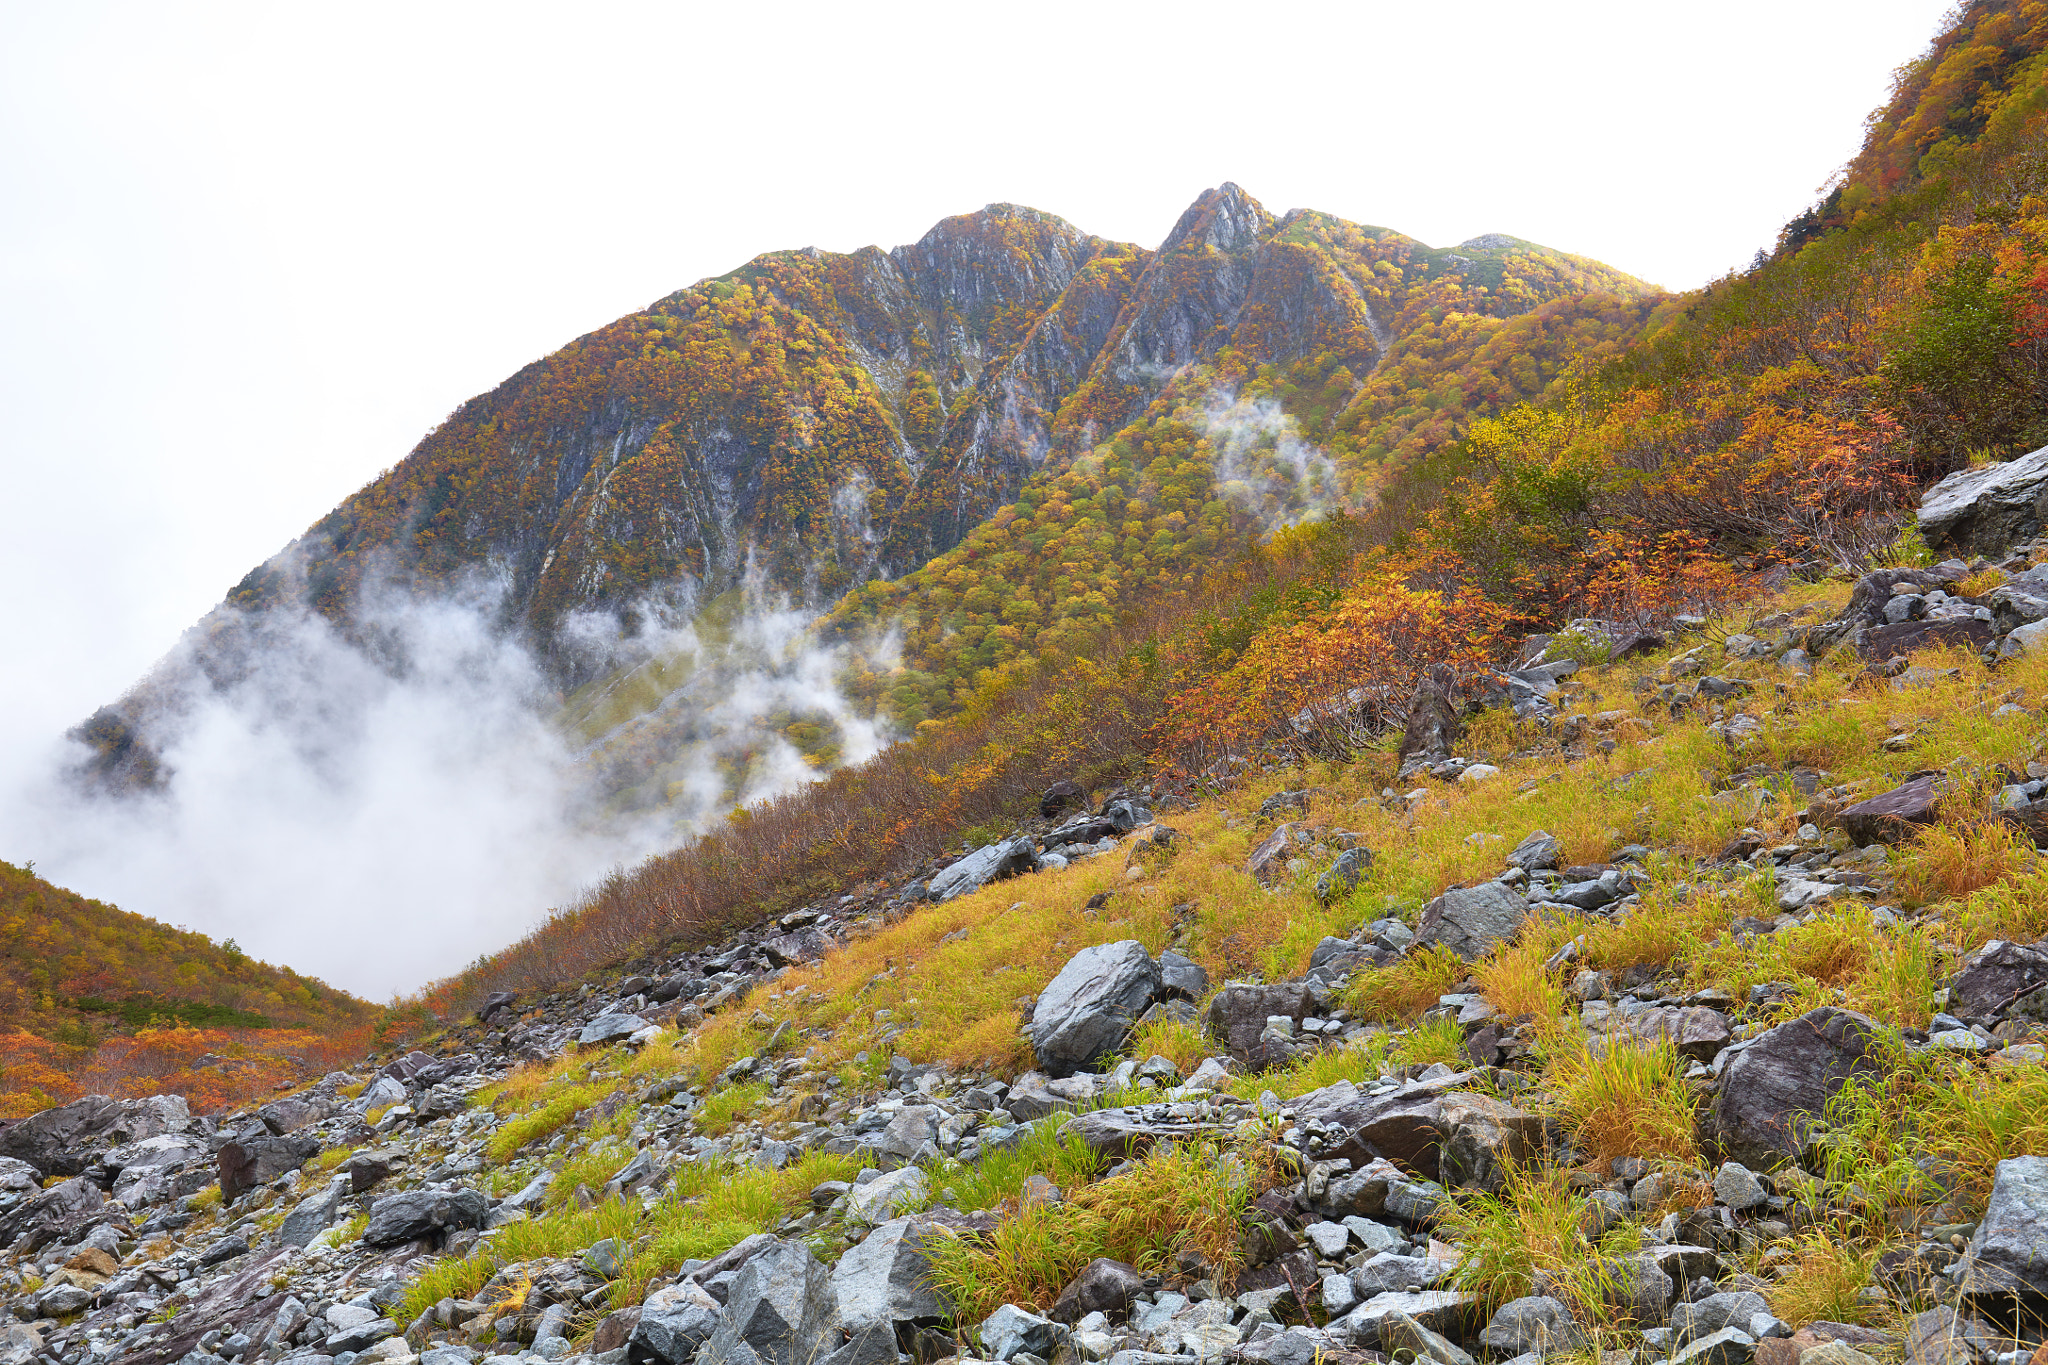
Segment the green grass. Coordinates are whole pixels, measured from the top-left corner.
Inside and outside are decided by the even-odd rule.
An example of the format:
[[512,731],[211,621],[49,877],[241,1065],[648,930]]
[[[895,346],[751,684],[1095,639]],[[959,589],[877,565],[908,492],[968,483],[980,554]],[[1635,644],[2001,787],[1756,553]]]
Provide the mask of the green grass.
[[1390,1052],[1389,1059],[1395,1066],[1423,1066],[1439,1063],[1460,1069],[1470,1066],[1470,1056],[1466,1049],[1464,1031],[1454,1017],[1443,1015],[1424,1021],[1396,1038]]
[[1103,1163],[1078,1135],[1062,1135],[1053,1122],[1041,1120],[1028,1126],[1025,1138],[1014,1147],[988,1152],[973,1166],[947,1161],[927,1172],[932,1190],[951,1189],[954,1197],[946,1202],[964,1212],[1005,1207],[1017,1200],[1027,1179],[1040,1174],[1063,1190],[1074,1189],[1093,1179]]
[[572,1121],[577,1114],[607,1097],[617,1087],[608,1085],[572,1084],[545,1096],[537,1107],[502,1124],[488,1140],[486,1149],[491,1162],[501,1164],[531,1143],[548,1138]]
[[444,1297],[470,1298],[504,1267],[527,1261],[570,1256],[609,1236],[628,1243],[638,1234],[638,1204],[611,1199],[590,1209],[565,1208],[544,1218],[512,1223],[489,1234],[465,1257],[444,1258],[428,1267],[407,1291],[400,1309],[400,1323],[408,1325]]
[[701,1131],[714,1136],[727,1132],[744,1116],[769,1095],[771,1086],[764,1082],[748,1082],[723,1088],[707,1098],[694,1116],[697,1125]]
[[1647,1046],[1611,1038],[1599,1052],[1586,1047],[1559,1055],[1546,1077],[1562,1116],[1588,1157],[1598,1163],[1622,1156],[1664,1156],[1690,1162],[1698,1156],[1693,1096],[1683,1081],[1685,1063],[1670,1043],[1661,1041]]

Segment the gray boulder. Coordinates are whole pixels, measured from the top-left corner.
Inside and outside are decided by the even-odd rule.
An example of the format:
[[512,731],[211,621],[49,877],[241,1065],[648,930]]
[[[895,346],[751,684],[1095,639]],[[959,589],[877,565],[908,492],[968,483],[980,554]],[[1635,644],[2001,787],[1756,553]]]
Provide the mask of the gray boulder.
[[300,1201],[286,1217],[280,1231],[280,1240],[289,1246],[304,1247],[334,1222],[342,1200],[349,1191],[350,1179],[344,1175],[337,1175],[322,1189]]
[[1767,1205],[1769,1196],[1757,1177],[1745,1167],[1735,1162],[1728,1162],[1721,1167],[1713,1181],[1713,1188],[1718,1201],[1736,1212],[1745,1212]]
[[1754,1169],[1766,1169],[1796,1158],[1805,1148],[1809,1133],[1830,1099],[1852,1078],[1874,1075],[1883,1070],[1871,1019],[1836,1007],[1821,1007],[1766,1032],[1727,1063],[1712,1111],[1712,1127],[1726,1157]]
[[1369,848],[1359,846],[1343,851],[1316,880],[1314,890],[1318,899],[1325,903],[1342,898],[1355,890],[1363,876],[1372,866],[1374,855]]
[[189,1110],[183,1097],[170,1095],[123,1101],[94,1094],[64,1105],[38,1112],[0,1132],[0,1157],[11,1157],[34,1167],[44,1178],[83,1174],[98,1156],[110,1148],[169,1133],[182,1132],[191,1124]]
[[1754,1357],[1757,1343],[1748,1333],[1737,1327],[1726,1327],[1692,1341],[1670,1356],[1670,1365],[1741,1365]]
[[1753,1292],[1717,1293],[1692,1301],[1679,1303],[1672,1309],[1669,1321],[1674,1345],[1681,1345],[1710,1336],[1732,1326],[1747,1332],[1753,1318],[1760,1314],[1769,1314],[1769,1306],[1761,1296]]
[[978,849],[950,865],[932,877],[927,895],[931,901],[946,901],[971,892],[1002,878],[1035,871],[1038,865],[1036,850],[1030,838],[1021,837]]
[[423,1189],[384,1196],[374,1201],[362,1240],[370,1247],[389,1247],[455,1230],[481,1228],[489,1214],[489,1200],[481,1191]]
[[310,1136],[264,1136],[236,1140],[225,1144],[218,1153],[218,1176],[223,1199],[230,1202],[247,1190],[267,1183],[302,1166],[320,1152],[320,1141]]
[[649,1294],[641,1305],[627,1343],[629,1359],[640,1362],[656,1362],[660,1365],[686,1365],[717,1329],[721,1318],[720,1306],[698,1283],[685,1279]]
[[1474,887],[1452,889],[1429,903],[1422,913],[1415,940],[1417,948],[1438,945],[1449,949],[1467,961],[1477,960],[1502,941],[1512,938],[1530,909],[1524,895],[1498,882],[1487,882]]
[[1498,1309],[1480,1336],[1481,1345],[1500,1355],[1512,1357],[1528,1353],[1540,1355],[1577,1351],[1586,1343],[1586,1334],[1563,1302],[1547,1296],[1530,1296],[1511,1301]]
[[1561,865],[1565,853],[1561,841],[1546,831],[1538,829],[1527,836],[1506,856],[1507,865],[1529,871],[1555,869]]
[[1162,984],[1160,969],[1139,941],[1128,940],[1085,948],[1073,956],[1042,992],[1034,1005],[1028,1032],[1041,1068],[1056,1078],[1071,1075],[1120,1047],[1137,1019],[1158,994]]
[[2038,534],[2048,516],[2048,446],[2012,460],[1961,470],[1943,479],[1923,494],[1917,518],[1922,536],[1930,546],[1950,548],[1960,554],[1994,554]]
[[1004,1304],[981,1323],[977,1335],[992,1361],[1008,1361],[1025,1352],[1049,1360],[1058,1342],[1066,1335],[1064,1329],[1050,1319],[1037,1316],[1010,1304]]
[[19,1205],[0,1219],[0,1246],[12,1246],[18,1255],[30,1254],[47,1245],[69,1239],[69,1234],[82,1230],[100,1216],[107,1196],[94,1184],[84,1177],[76,1177],[53,1186]]
[[580,1048],[604,1046],[624,1041],[648,1026],[649,1022],[635,1013],[607,1012],[591,1020],[578,1034],[575,1045]]
[[2020,998],[2048,983],[2048,950],[1994,939],[1970,958],[1951,986],[1951,1011],[1966,1018],[1989,1017],[2002,1012]]
[[950,1305],[928,1284],[933,1269],[924,1249],[927,1237],[949,1235],[930,1222],[913,1217],[894,1219],[880,1226],[842,1256],[830,1275],[842,1326],[854,1333],[876,1325],[893,1330],[897,1323],[936,1324],[950,1315]]
[[1107,1315],[1120,1315],[1127,1312],[1135,1296],[1145,1288],[1146,1278],[1131,1265],[1108,1258],[1098,1258],[1088,1264],[1063,1290],[1049,1315],[1054,1321],[1070,1326],[1091,1313],[1101,1312]]
[[1845,808],[1834,819],[1858,846],[1900,843],[1914,836],[1916,827],[1933,823],[1937,819],[1940,796],[1935,775],[1916,778],[1892,790]]
[[1298,1028],[1309,1012],[1313,1001],[1308,987],[1301,983],[1258,984],[1233,982],[1224,986],[1211,1001],[1208,1012],[1209,1030],[1224,1042],[1230,1055],[1241,1063],[1259,1068],[1285,1058],[1272,1054],[1262,1039],[1268,1018],[1286,1016]]
[[1162,999],[1173,1000],[1199,1001],[1208,991],[1209,979],[1206,970],[1191,959],[1171,950],[1161,952],[1158,961],[1161,979],[1160,995]]
[[2006,1159],[1998,1163],[1989,1203],[1964,1257],[1963,1293],[1977,1299],[2048,1295],[2048,1157],[2031,1155]]
[[759,1360],[764,1365],[808,1365],[838,1346],[837,1302],[830,1272],[801,1242],[777,1242],[752,1256],[735,1276],[718,1326],[704,1346],[701,1360],[715,1362]]

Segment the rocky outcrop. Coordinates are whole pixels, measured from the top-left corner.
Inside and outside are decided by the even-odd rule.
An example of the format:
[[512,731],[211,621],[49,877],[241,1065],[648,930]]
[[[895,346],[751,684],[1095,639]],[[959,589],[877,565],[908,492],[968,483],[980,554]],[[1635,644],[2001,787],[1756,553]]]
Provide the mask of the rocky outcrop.
[[1037,998],[1030,1021],[1031,1044],[1041,1067],[1054,1077],[1068,1076],[1121,1046],[1136,1020],[1162,992],[1161,969],[1139,941],[1129,940],[1085,949],[1073,956]]
[[1765,1032],[1732,1058],[1725,1069],[1712,1114],[1713,1134],[1728,1157],[1758,1170],[1798,1160],[1828,1101],[1852,1078],[1877,1075],[1883,1068],[1875,1024],[1865,1016],[1840,1008],[1822,1007]]
[[1964,469],[1948,476],[1923,493],[1917,515],[1922,536],[1930,546],[1971,554],[1997,553],[2040,532],[2048,520],[2048,446],[2011,460]]

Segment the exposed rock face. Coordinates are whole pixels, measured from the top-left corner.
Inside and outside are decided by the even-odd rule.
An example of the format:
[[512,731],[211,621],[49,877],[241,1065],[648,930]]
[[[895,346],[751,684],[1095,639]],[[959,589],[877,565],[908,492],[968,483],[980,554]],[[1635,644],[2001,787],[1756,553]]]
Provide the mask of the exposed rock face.
[[1727,1065],[1713,1110],[1714,1131],[1728,1158],[1762,1170],[1797,1158],[1825,1105],[1851,1077],[1875,1075],[1883,1065],[1874,1051],[1875,1025],[1865,1016],[1835,1007],[1822,1007],[1763,1033]]
[[320,1144],[316,1139],[298,1136],[281,1137],[263,1136],[236,1139],[223,1146],[218,1154],[220,1183],[224,1199],[232,1200],[248,1189],[268,1182],[289,1171],[298,1169],[319,1152]]
[[1418,682],[1408,704],[1405,729],[1397,755],[1405,770],[1410,763],[1438,764],[1448,760],[1453,755],[1453,747],[1463,731],[1453,698],[1457,675],[1447,666],[1439,664],[1431,667]]
[[395,1246],[412,1240],[437,1236],[447,1231],[482,1227],[489,1210],[489,1199],[478,1190],[424,1190],[382,1196],[374,1202],[362,1241],[373,1247]]
[[1054,1077],[1067,1076],[1120,1046],[1136,1020],[1160,993],[1162,983],[1159,967],[1139,941],[1128,940],[1087,948],[1074,955],[1039,996],[1034,1007],[1029,1028],[1033,1048],[1041,1066]]
[[1208,1012],[1209,1030],[1224,1042],[1231,1056],[1242,1063],[1257,1066],[1269,1064],[1261,1039],[1269,1019],[1284,1016],[1297,1025],[1306,1017],[1310,1004],[1309,990],[1299,982],[1267,985],[1233,982],[1224,986],[1212,999]]
[[932,1268],[923,1248],[927,1236],[945,1236],[936,1224],[914,1218],[890,1219],[842,1257],[830,1274],[840,1322],[851,1333],[878,1326],[893,1332],[897,1324],[936,1324],[950,1315],[949,1305],[930,1285]]
[[713,1361],[758,1360],[763,1365],[809,1365],[837,1345],[838,1309],[830,1272],[802,1243],[778,1242],[749,1259],[735,1278],[718,1327],[704,1346],[705,1359]]
[[1993,554],[2037,534],[2048,519],[2048,446],[2015,459],[1962,470],[1948,476],[1922,494],[1917,520],[1923,537],[1930,546],[1952,549],[1963,554]]

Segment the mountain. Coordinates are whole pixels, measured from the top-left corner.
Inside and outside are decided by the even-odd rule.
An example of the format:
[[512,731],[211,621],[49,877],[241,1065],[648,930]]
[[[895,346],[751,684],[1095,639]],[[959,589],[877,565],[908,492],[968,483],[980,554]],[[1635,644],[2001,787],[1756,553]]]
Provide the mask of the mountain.
[[[1114,544],[1145,543],[1142,563],[1096,553],[1080,576],[1050,560],[1027,572],[1037,619],[1018,625],[977,610],[954,626],[934,582],[956,568],[962,545],[1007,506],[1023,532],[1050,498],[1066,506],[1101,470],[1078,460],[1138,421],[1156,425],[1193,396],[1256,391],[1330,470],[1307,499],[1321,507],[1368,500],[1388,470],[1458,436],[1474,417],[1543,392],[1574,353],[1608,354],[1638,336],[1657,312],[1655,290],[1602,264],[1494,233],[1446,250],[1309,210],[1274,216],[1234,184],[1198,197],[1157,250],[1105,241],[1037,210],[1001,204],[942,222],[916,244],[890,250],[773,252],[585,336],[460,407],[407,457],[244,578],[155,675],[78,729],[97,775],[119,787],[163,780],[159,754],[204,696],[234,691],[280,652],[280,616],[309,609],[365,641],[369,601],[483,594],[498,625],[531,644],[570,699],[568,719],[610,810],[661,807],[679,787],[701,790],[702,706],[689,697],[730,693],[731,659],[661,643],[667,631],[728,621],[781,601],[816,614],[864,584],[881,589],[841,609],[834,635],[877,637],[902,618],[912,657],[881,664],[859,702],[902,727],[950,710],[992,665],[1085,643],[1121,603],[1178,581],[1210,547],[1269,531],[1259,508],[1216,494],[1206,433],[1181,425],[1136,439],[1197,444],[1195,464],[1158,487],[1133,485],[1104,531]],[[848,712],[779,706],[768,741],[790,738],[814,765],[845,753]],[[745,796],[763,764],[763,740],[726,734],[720,770],[726,805]]]
[[16,1117],[77,1093],[81,1083],[112,1094],[170,1089],[218,1103],[262,1091],[330,1049],[360,1050],[379,1009],[296,971],[252,960],[230,940],[220,943],[54,886],[28,868],[0,862],[0,1117]]

